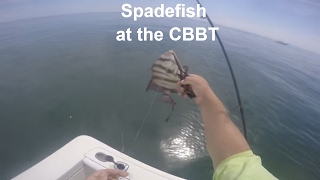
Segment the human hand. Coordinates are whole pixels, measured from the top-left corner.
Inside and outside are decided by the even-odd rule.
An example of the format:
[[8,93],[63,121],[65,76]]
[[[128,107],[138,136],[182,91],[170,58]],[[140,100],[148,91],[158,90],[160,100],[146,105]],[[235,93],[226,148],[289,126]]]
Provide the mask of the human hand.
[[105,169],[97,171],[90,176],[87,180],[118,180],[118,178],[116,177],[122,176],[120,177],[124,177],[128,176],[128,172],[123,171],[116,169]]
[[186,89],[181,86],[183,85],[189,85],[190,90],[194,92],[196,96],[195,101],[198,105],[201,105],[209,96],[213,94],[213,93],[207,81],[202,77],[194,74],[191,74],[188,76],[183,80],[178,82],[180,92],[183,97],[186,98],[188,97],[186,93],[184,92],[185,90]]

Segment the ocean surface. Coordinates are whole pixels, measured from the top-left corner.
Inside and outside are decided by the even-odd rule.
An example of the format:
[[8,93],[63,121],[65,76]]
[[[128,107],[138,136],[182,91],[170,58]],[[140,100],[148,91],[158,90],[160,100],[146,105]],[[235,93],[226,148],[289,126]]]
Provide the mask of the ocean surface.
[[[170,105],[155,101],[137,140],[132,150],[131,148],[134,138],[153,99],[155,92],[144,91],[150,79],[149,67],[163,53],[171,49],[175,51],[183,64],[190,66],[190,72],[205,77],[212,88],[228,109],[236,125],[242,130],[240,115],[236,108],[237,100],[230,73],[220,47],[217,41],[195,42],[172,41],[167,34],[172,27],[208,27],[208,23],[204,20],[166,19],[140,19],[136,22],[121,17],[120,13],[91,13],[38,18],[2,23],[0,27],[0,180],[10,179],[27,169],[55,151],[77,136],[86,134],[93,137],[120,151],[124,148],[124,153],[133,152],[133,157],[147,164],[172,174],[192,180],[208,180],[212,178],[213,168],[205,146],[202,123],[198,108],[192,100],[173,95],[177,105],[169,122],[164,122],[171,109]],[[217,25],[234,70],[244,105],[244,110],[247,126],[249,144],[255,153],[261,156],[263,165],[273,174],[280,179],[297,180],[305,179],[312,180],[320,179],[320,55],[291,45],[285,46],[277,43],[271,39],[235,29]],[[136,29],[145,27],[153,31],[160,30],[164,32],[164,41],[138,42],[135,33]],[[117,42],[115,38],[118,30],[126,30],[129,27],[133,32],[133,42]]]

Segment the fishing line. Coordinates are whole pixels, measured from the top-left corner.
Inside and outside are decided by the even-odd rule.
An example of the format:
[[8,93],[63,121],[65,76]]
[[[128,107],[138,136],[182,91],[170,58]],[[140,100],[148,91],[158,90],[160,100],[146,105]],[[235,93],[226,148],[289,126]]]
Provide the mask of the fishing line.
[[123,153],[125,147],[124,146],[123,137],[124,139],[123,135],[123,131],[122,134],[122,139],[121,137],[122,144],[122,148],[121,153]]
[[[145,123],[149,113],[154,103],[156,97],[159,91],[160,87],[159,85],[158,88],[154,96],[150,106],[149,107],[149,108],[146,114],[140,127],[137,133],[132,145],[130,151],[129,149],[129,153],[132,152],[134,146],[136,142],[141,130],[142,130],[144,123]],[[168,72],[169,68],[171,68],[174,64],[171,65],[171,66],[167,68],[166,75]],[[160,81],[164,81],[165,78],[164,78]]]
[[[239,92],[236,79],[234,75],[232,67],[225,49],[223,44],[221,40],[219,34],[218,36],[218,32],[214,32],[216,33],[216,36],[221,47],[224,55],[226,59],[229,69],[231,73],[232,78],[236,92],[238,102],[239,106],[238,107],[240,111],[242,122],[244,132],[244,136],[246,140],[247,138],[247,134],[245,121],[243,109]],[[209,23],[212,27],[215,27],[212,22],[210,18],[206,12],[206,16]],[[199,0],[196,0],[201,7],[203,7]]]
[[150,111],[156,97],[160,88],[160,87],[159,85],[158,89],[155,94],[151,104],[149,107],[149,108],[146,114],[140,127],[138,131],[131,147],[131,151],[130,149],[129,153],[132,152],[134,146],[136,141],[137,141],[138,135],[139,137],[140,131],[141,131],[144,124]]

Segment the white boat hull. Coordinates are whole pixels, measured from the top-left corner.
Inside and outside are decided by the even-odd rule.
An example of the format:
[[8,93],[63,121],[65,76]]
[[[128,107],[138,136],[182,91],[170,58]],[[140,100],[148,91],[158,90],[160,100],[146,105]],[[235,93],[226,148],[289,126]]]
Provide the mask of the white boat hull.
[[89,136],[82,135],[77,137],[61,148],[43,160],[24,172],[13,178],[12,180],[37,180],[35,179],[44,180],[86,180],[91,174],[100,169],[115,169],[114,163],[108,162],[103,162],[96,157],[97,153],[101,153],[107,155],[112,156],[116,162],[122,162],[128,170],[129,176],[122,179],[139,180],[185,180],[185,179],[169,174],[145,164],[124,154]]

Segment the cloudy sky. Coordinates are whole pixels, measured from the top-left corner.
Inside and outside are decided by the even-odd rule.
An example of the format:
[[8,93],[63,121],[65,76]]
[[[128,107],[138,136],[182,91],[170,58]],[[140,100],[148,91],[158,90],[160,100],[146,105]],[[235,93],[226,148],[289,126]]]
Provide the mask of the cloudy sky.
[[[279,39],[299,47],[320,53],[320,0],[227,0],[201,0],[202,4],[206,7],[208,13],[214,22],[223,25],[236,28],[269,37],[273,39]],[[0,22],[36,17],[87,12],[121,12],[121,4],[129,3],[133,6],[139,6],[144,7],[149,6],[154,7],[159,6],[162,2],[166,6],[174,6],[178,3],[183,3],[187,6],[196,6],[196,0],[166,0],[162,1],[156,0],[112,0],[22,0],[0,0]]]

